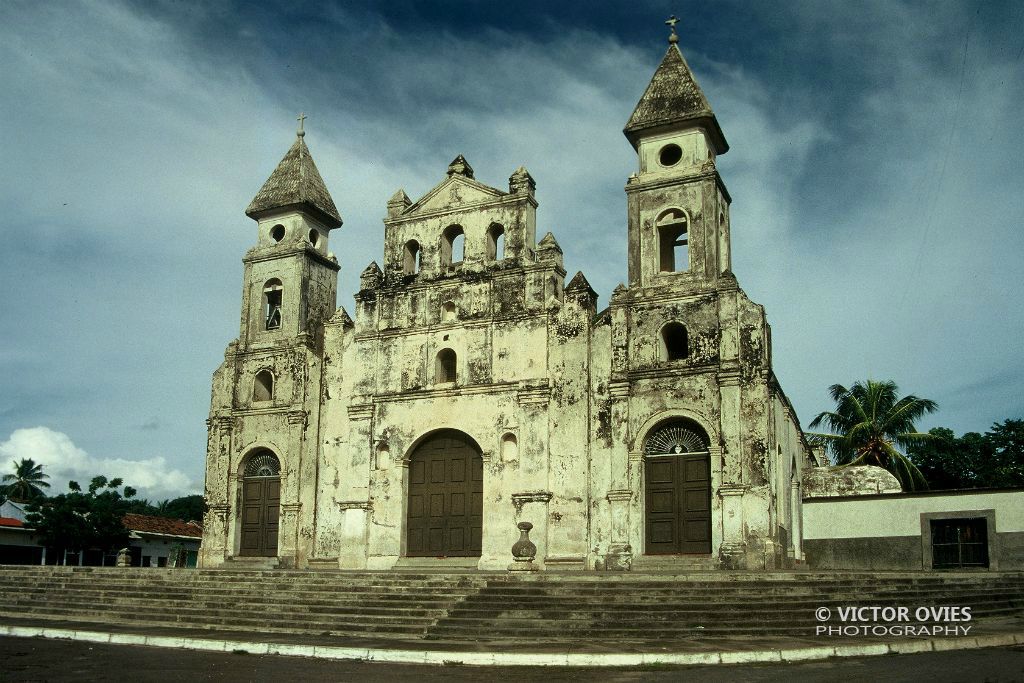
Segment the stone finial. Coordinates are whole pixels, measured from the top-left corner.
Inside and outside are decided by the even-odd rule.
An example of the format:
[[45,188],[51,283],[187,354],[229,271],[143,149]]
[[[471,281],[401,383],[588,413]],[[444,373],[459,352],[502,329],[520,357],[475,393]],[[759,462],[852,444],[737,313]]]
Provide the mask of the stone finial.
[[360,284],[361,290],[375,289],[380,285],[383,280],[383,274],[378,264],[374,261],[364,269],[360,275]]
[[461,175],[470,179],[474,179],[474,170],[462,154],[460,154],[448,165],[447,176]]
[[305,114],[300,112],[300,114],[297,118],[298,122],[297,137],[305,137],[304,125],[304,121],[307,117]]
[[509,190],[510,194],[524,194],[529,196],[533,196],[536,188],[536,183],[524,166],[520,166],[509,178]]
[[624,295],[629,290],[623,283],[619,283],[613,290],[610,298],[615,299]]
[[405,211],[408,207],[412,205],[412,201],[401,187],[387,202],[387,213],[389,218],[396,217]]
[[538,244],[538,252],[542,253],[547,252],[557,253],[559,256],[563,253],[559,245],[551,232],[548,231]]

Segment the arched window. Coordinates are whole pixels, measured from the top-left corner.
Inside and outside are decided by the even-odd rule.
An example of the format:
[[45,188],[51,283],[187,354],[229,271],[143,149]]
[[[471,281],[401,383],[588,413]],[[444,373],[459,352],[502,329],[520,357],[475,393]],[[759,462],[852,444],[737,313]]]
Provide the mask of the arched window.
[[453,301],[446,301],[442,304],[441,317],[442,322],[454,321],[456,318],[456,306]]
[[443,349],[437,354],[435,368],[435,383],[453,383],[456,381],[457,367],[457,357],[455,351],[449,348]]
[[255,375],[253,387],[253,402],[266,401],[271,401],[274,397],[274,375],[270,370],[266,369],[260,371]]
[[443,267],[462,262],[464,258],[464,251],[465,237],[463,228],[456,223],[447,227],[442,235],[441,246],[441,264]]
[[283,289],[281,281],[275,278],[266,282],[263,289],[263,294],[265,329],[269,330],[280,329],[282,322],[282,311]]
[[662,327],[660,334],[660,360],[664,362],[684,359],[688,357],[688,334],[685,325],[678,322],[670,322]]
[[688,243],[688,221],[685,213],[679,209],[669,209],[660,215],[655,223],[658,232],[660,268],[660,272],[677,272],[689,270]]
[[487,256],[488,260],[502,260],[504,257],[504,245],[505,239],[504,235],[505,231],[502,225],[495,223],[490,226],[487,234],[488,238],[487,247]]
[[421,261],[420,246],[416,240],[410,240],[405,244],[403,254],[403,273],[406,275],[416,275],[420,270]]

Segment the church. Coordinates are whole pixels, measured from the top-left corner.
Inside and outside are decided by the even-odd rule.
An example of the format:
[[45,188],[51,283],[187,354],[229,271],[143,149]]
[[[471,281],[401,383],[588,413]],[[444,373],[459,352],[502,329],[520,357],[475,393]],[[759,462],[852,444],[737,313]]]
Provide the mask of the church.
[[245,254],[240,331],[213,377],[205,483],[206,517],[199,565],[388,570],[410,566],[509,570],[521,522],[533,524],[528,539],[537,547],[531,570],[599,571],[786,568],[802,562],[800,474],[813,458],[792,407],[772,371],[770,330],[764,309],[746,296],[731,268],[730,197],[715,161],[730,148],[715,115],[680,50],[673,24],[667,51],[623,130],[639,162],[625,184],[628,285],[618,285],[603,308],[582,271],[568,278],[560,245],[538,220],[537,185],[523,166],[510,173],[507,189],[479,183],[467,158],[457,155],[433,189],[414,201],[399,189],[386,204],[383,256],[363,269],[352,315],[337,305],[337,275],[341,267],[328,242],[345,240],[341,215],[315,165],[300,125],[296,140],[245,211],[256,222],[255,245]]

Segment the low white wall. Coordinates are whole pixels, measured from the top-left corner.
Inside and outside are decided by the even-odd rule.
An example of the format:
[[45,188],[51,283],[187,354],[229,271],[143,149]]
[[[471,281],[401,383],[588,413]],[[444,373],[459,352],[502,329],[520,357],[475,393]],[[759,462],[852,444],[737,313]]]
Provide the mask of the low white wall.
[[1024,489],[1014,490],[978,491],[871,495],[854,497],[809,499],[803,501],[803,536],[805,540],[823,539],[920,536],[921,532],[921,514],[979,510],[995,510],[999,533],[1024,531]]

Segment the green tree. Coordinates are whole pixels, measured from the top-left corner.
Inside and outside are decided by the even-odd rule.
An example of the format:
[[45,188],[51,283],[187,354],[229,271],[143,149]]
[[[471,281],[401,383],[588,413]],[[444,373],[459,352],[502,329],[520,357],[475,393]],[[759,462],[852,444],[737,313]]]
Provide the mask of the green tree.
[[27,507],[26,525],[36,530],[40,545],[69,551],[78,552],[89,549],[98,549],[108,553],[127,546],[129,533],[123,522],[124,515],[129,509],[129,501],[136,493],[132,487],[126,486],[121,489],[123,481],[119,478],[109,480],[103,476],[95,476],[84,493],[78,482],[70,481],[68,485],[69,492],[48,499],[35,501]]
[[984,458],[984,444],[981,435],[974,433],[965,434],[962,438],[957,438],[951,429],[938,427],[928,431],[933,438],[910,444],[907,450],[907,457],[916,465],[932,489],[955,489],[976,486],[978,462]]
[[991,431],[987,432],[984,437],[990,446],[992,455],[992,467],[987,469],[984,486],[1006,487],[1024,485],[1024,419],[1007,419],[1002,424],[995,423]]
[[838,465],[875,465],[890,471],[899,481],[905,491],[928,489],[928,485],[920,470],[896,446],[905,448],[918,441],[929,439],[930,435],[917,432],[914,422],[937,409],[937,403],[911,395],[899,398],[897,385],[891,381],[855,382],[849,389],[839,384],[831,385],[829,392],[836,405],[835,410],[822,412],[808,425],[813,429],[824,423],[833,433],[815,433],[811,435],[825,442]]
[[32,459],[24,458],[20,462],[12,461],[14,469],[13,474],[6,474],[2,476],[3,487],[2,496],[16,502],[25,503],[46,497],[43,488],[49,488],[50,484],[44,480],[50,477],[42,471],[42,465],[35,463]]
[[1024,420],[1007,419],[1002,423],[995,423],[990,431],[984,434],[969,432],[958,438],[948,428],[935,428],[929,431],[932,440],[915,443],[908,448],[907,455],[918,467],[933,488],[963,488],[1024,486]]
[[165,514],[170,517],[184,521],[197,521],[201,522],[206,508],[203,495],[191,495],[174,499],[168,502]]

